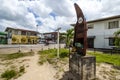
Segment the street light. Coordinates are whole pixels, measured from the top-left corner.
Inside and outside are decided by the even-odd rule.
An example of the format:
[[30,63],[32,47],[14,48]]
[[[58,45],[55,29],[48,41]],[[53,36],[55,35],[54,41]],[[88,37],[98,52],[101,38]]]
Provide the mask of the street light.
[[62,28],[60,27],[56,29],[57,33],[57,49],[58,47],[57,52],[57,58],[59,58],[59,30]]

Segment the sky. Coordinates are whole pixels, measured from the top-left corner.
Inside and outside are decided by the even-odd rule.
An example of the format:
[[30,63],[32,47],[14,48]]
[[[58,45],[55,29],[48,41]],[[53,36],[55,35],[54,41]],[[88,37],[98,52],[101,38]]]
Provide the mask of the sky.
[[38,31],[41,33],[47,32],[51,32],[55,31],[58,27],[61,27],[61,32],[65,32],[66,30],[71,28],[70,24],[75,23],[76,23],[76,15],[74,7],[74,3],[77,3],[80,7],[82,10],[85,17],[87,21],[98,19],[111,16],[120,15],[120,0],[0,0],[0,31],[4,31],[6,28],[7,27],[17,28]]

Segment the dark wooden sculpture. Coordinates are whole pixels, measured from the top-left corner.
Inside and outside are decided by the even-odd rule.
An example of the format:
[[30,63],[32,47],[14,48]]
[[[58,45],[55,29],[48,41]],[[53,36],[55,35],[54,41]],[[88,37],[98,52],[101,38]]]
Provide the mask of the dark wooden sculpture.
[[80,8],[76,3],[74,4],[77,16],[77,20],[76,24],[74,28],[74,33],[75,31],[74,36],[73,47],[76,48],[76,52],[82,56],[85,56],[86,55],[87,41],[87,30],[86,21],[81,9]]

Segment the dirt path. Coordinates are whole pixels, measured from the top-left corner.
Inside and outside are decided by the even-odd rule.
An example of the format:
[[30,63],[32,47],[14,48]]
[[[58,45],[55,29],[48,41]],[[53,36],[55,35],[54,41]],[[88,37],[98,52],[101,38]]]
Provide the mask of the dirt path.
[[[10,68],[10,66],[16,66],[18,69],[19,67],[24,65],[25,67],[25,73],[16,79],[11,79],[14,80],[67,80],[65,79],[64,78],[64,72],[67,72],[69,67],[68,65],[69,65],[67,61],[67,64],[62,62],[57,63],[58,68],[57,68],[52,65],[48,63],[43,63],[45,64],[41,65],[38,64],[39,56],[37,53],[37,51],[34,56],[29,56],[13,60],[0,61],[0,73],[3,73],[5,70]],[[104,63],[100,63],[96,65],[96,74],[97,80],[120,80],[120,70],[113,67],[112,65]],[[3,80],[1,77],[0,80]]]
[[26,73],[22,75],[22,76],[17,79],[14,80],[55,80],[54,76],[56,72],[55,70],[50,64],[46,63],[43,65],[39,65],[38,62],[39,56],[40,55],[36,54],[32,57],[31,58],[28,64],[30,65],[28,66],[30,67],[26,68]]

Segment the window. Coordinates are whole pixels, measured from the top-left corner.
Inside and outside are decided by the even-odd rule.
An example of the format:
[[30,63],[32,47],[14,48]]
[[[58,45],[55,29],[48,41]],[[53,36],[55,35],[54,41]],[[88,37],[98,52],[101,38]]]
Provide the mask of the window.
[[26,32],[24,31],[22,31],[21,35],[26,35]]
[[18,31],[16,29],[14,32],[15,35],[18,35]]
[[109,38],[109,46],[115,46],[115,42],[114,44],[115,41],[115,38]]
[[37,33],[31,32],[30,35],[33,36],[37,36]]
[[119,21],[113,21],[108,23],[108,27],[109,29],[118,28],[119,26]]
[[91,24],[86,26],[89,28],[87,29],[93,29],[93,26],[95,25]]

